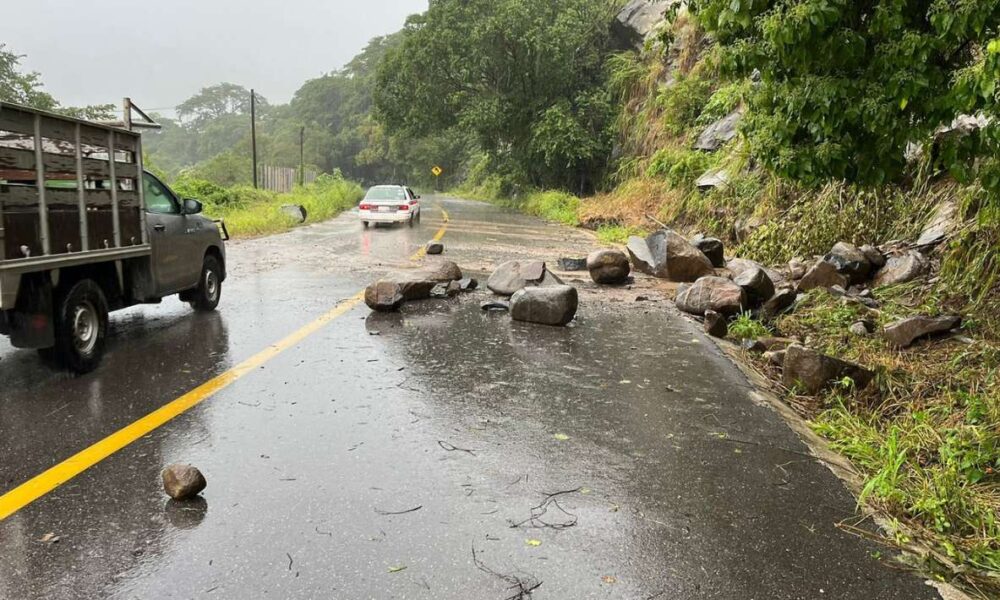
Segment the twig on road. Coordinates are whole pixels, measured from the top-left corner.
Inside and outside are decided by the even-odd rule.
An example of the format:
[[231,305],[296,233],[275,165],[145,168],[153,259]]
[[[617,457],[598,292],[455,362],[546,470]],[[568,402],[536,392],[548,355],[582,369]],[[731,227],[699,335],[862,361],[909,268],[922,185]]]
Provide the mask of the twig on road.
[[505,600],[524,600],[530,598],[533,591],[538,589],[542,585],[541,581],[536,582],[534,577],[530,576],[525,580],[515,575],[506,575],[497,572],[485,565],[478,557],[474,542],[472,543],[472,555],[475,566],[480,570],[503,581],[511,585],[508,589],[517,591]]
[[457,451],[467,453],[473,456],[476,456],[473,450],[458,447],[448,442],[440,440],[436,443],[443,449],[449,452]]
[[[577,515],[569,512],[562,507],[556,499],[561,496],[579,492],[582,490],[582,486],[574,489],[560,491],[552,493],[546,493],[544,501],[531,509],[530,516],[526,519],[517,523],[509,522],[511,528],[517,528],[530,523],[532,527],[541,528],[549,528],[559,530],[566,529],[575,526],[578,520]],[[549,511],[551,507],[563,514],[566,518],[559,522],[547,521],[543,518]]]
[[422,509],[422,505],[418,505],[418,506],[408,509],[400,511],[387,511],[376,508],[374,510],[377,514],[385,516],[396,515],[400,515],[415,512]]

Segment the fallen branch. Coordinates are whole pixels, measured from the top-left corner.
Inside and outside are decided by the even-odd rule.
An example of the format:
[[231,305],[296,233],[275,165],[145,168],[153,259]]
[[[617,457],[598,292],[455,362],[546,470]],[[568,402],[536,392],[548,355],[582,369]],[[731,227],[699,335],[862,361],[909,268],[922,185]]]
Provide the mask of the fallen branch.
[[517,591],[505,600],[523,600],[531,597],[532,592],[541,586],[542,582],[535,582],[533,577],[529,576],[528,580],[524,580],[515,575],[506,575],[496,572],[479,560],[473,541],[472,548],[472,555],[474,563],[478,569],[507,583],[510,584],[509,589]]
[[[582,486],[574,489],[561,491],[553,493],[547,493],[544,501],[531,509],[530,516],[526,519],[517,523],[509,522],[511,528],[518,528],[530,523],[532,527],[541,528],[549,528],[559,530],[566,529],[575,526],[578,520],[577,515],[569,512],[562,507],[556,499],[561,496],[582,491]],[[546,521],[543,517],[549,512],[550,508],[554,508],[567,517],[560,522],[556,522]]]
[[418,506],[408,509],[400,511],[386,511],[376,508],[374,510],[377,514],[385,516],[394,515],[400,515],[415,512],[422,509],[422,505],[418,505]]
[[449,452],[457,451],[467,453],[473,456],[476,456],[473,450],[457,447],[450,443],[445,441],[440,440],[436,443],[443,449]]

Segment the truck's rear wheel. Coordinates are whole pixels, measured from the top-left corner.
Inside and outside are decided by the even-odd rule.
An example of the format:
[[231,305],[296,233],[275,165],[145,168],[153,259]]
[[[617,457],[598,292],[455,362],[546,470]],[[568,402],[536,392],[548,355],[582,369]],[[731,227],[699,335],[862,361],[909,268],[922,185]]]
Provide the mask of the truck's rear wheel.
[[220,302],[222,281],[221,274],[222,270],[218,258],[212,255],[207,255],[204,260],[202,273],[199,284],[190,301],[190,305],[197,311],[214,311]]
[[96,283],[87,278],[74,284],[65,295],[61,295],[57,305],[55,328],[55,353],[59,363],[75,373],[82,374],[90,372],[98,366],[104,353],[108,324],[108,305],[104,293]]

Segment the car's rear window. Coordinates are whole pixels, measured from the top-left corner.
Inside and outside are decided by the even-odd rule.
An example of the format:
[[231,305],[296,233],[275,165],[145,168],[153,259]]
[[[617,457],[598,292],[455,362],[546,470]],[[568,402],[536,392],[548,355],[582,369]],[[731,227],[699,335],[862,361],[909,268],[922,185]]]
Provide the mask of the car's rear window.
[[401,188],[389,187],[377,187],[369,189],[365,198],[367,200],[406,200],[406,196],[404,190]]

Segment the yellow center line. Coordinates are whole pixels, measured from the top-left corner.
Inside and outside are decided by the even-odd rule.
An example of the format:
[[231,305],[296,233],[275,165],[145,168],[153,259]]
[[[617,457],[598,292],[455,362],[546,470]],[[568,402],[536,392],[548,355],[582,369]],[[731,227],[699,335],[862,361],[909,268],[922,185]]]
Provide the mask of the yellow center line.
[[[334,320],[349,312],[364,300],[363,290],[349,298],[305,326],[226,371],[161,407],[34,477],[10,491],[0,496],[0,522],[93,466],[196,406],[304,340]],[[449,220],[448,213],[441,209],[445,221],[432,239],[439,242],[445,234]],[[426,251],[423,247],[410,258],[415,261],[423,257]]]

